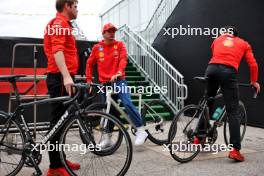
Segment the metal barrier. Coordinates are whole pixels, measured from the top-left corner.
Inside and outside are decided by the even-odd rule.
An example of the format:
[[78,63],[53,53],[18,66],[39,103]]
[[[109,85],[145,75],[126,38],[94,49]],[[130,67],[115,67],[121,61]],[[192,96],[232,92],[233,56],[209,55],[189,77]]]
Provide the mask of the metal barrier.
[[[46,95],[37,95],[37,81],[44,79],[42,74],[37,77],[37,56],[38,50],[37,52],[37,47],[43,47],[43,44],[25,43],[18,43],[13,46],[12,56],[11,71],[11,75],[15,74],[14,73],[15,65],[16,53],[16,49],[19,47],[33,47],[33,52],[34,56],[33,61],[33,68],[34,72],[32,76],[31,74],[30,76],[31,77],[24,80],[20,80],[22,81],[33,82],[33,96],[21,96],[21,100],[28,99],[32,99],[35,101],[38,99],[48,98],[50,96]],[[34,105],[33,124],[34,122],[34,137],[36,137],[37,121],[37,107],[38,106]],[[15,100],[15,96],[14,96],[12,87],[10,84],[10,91],[9,102],[8,111],[11,112],[12,102],[12,100]]]
[[[37,65],[38,59],[37,54],[38,52],[37,47],[43,47],[43,44],[27,43],[18,43],[13,46],[12,57],[10,74],[12,75],[14,74],[15,66],[16,55],[16,51],[18,47],[33,47],[33,52],[34,56],[33,61],[33,75],[28,75],[24,77],[18,79],[19,82],[33,82],[33,95],[22,95],[20,96],[21,100],[31,100],[36,101],[36,100],[49,98],[49,94],[38,95],[37,92],[37,82],[41,80],[45,80],[47,76],[45,75],[37,75]],[[33,131],[34,138],[36,135],[37,131],[46,130],[48,129],[48,125],[46,125],[50,123],[44,122],[37,122],[37,106],[35,105],[32,107],[34,108],[33,113],[33,123],[28,124]],[[11,112],[12,105],[12,101],[16,99],[15,98],[12,87],[10,84],[10,93],[8,107],[8,112]],[[76,75],[75,78],[77,80],[85,80],[85,78],[80,75]]]
[[135,32],[131,30],[128,26],[125,25],[118,30],[117,37],[125,42],[128,52],[130,58],[136,66],[154,86],[160,86],[158,87],[166,86],[168,90],[166,94],[161,94],[163,99],[164,99],[168,102],[175,112],[179,111],[184,105],[184,101],[187,97],[188,93],[187,91],[187,87],[184,83],[184,78],[170,63],[155,50],[152,46],[139,35]]

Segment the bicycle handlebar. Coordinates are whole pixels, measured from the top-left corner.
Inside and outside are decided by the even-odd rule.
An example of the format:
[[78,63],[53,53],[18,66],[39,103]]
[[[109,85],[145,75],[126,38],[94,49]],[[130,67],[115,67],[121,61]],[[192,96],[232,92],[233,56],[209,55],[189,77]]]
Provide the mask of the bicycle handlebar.
[[[254,91],[253,98],[256,99],[258,95],[258,93],[255,87],[250,84],[243,83],[239,83],[238,86],[243,87],[251,87]],[[218,93],[217,94],[215,97],[209,97],[209,100],[213,99],[217,99],[222,97],[223,95],[220,89],[219,88],[220,92]]]
[[[77,92],[70,100],[63,102],[63,105],[67,105],[72,103],[73,102],[78,99],[81,94],[81,92],[87,90],[92,87],[101,87],[104,85],[93,83],[75,83],[77,84],[73,84],[72,87],[75,87],[77,90]],[[94,95],[86,99],[86,100],[93,99],[96,95],[96,93],[94,93]]]
[[258,95],[258,93],[256,89],[253,85],[249,84],[239,83],[238,86],[245,87],[251,87],[254,91],[253,98],[256,99]]

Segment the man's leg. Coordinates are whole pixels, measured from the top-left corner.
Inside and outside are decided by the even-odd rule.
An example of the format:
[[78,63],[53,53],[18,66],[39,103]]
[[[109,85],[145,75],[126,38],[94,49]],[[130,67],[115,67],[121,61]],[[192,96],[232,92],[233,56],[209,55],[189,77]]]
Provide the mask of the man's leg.
[[[143,123],[141,116],[138,111],[134,105],[131,100],[131,97],[129,92],[120,92],[118,95],[119,98],[124,106],[127,113],[135,125],[136,127],[140,127],[144,124]],[[125,90],[125,87],[127,87],[127,85],[126,81],[122,80],[117,82],[117,86],[121,88],[121,90]]]
[[[218,79],[216,73],[217,69],[217,65],[208,65],[207,70],[206,68],[205,76],[207,79],[206,85],[206,89],[205,91],[207,97],[214,97],[216,94],[217,90],[219,87]],[[203,118],[202,117],[198,123],[198,132],[204,133],[206,129],[204,129],[204,127],[205,119]],[[208,117],[211,117],[214,104],[214,101],[208,101],[209,113],[210,116]],[[209,125],[211,124],[207,124],[207,128]]]
[[[62,96],[67,95],[65,88],[63,85],[63,81],[61,76],[56,74],[48,74],[47,80],[47,85],[49,93],[51,98],[59,97]],[[52,129],[66,110],[66,106],[65,108],[62,103],[53,103],[51,107],[51,114],[50,129]],[[49,154],[50,164],[50,168],[58,168],[63,166],[60,159],[59,151],[50,151]],[[61,128],[50,141],[50,144],[54,144],[54,145],[59,143],[60,135],[61,137],[62,128]]]
[[[110,146],[112,146],[113,143],[111,139],[112,138],[112,134],[114,127],[114,123],[111,121],[104,122],[106,121],[103,122],[107,124],[103,124],[103,126],[106,125],[106,129],[105,127],[104,132],[102,136],[101,137],[99,145],[102,147],[100,148],[106,148]],[[110,107],[110,111],[109,113],[115,117],[119,118],[120,116],[119,112],[112,106]],[[105,94],[101,94],[101,101],[102,103],[106,103],[106,94],[104,93]],[[112,97],[116,102],[117,100],[117,95],[112,95]]]
[[125,80],[122,80],[117,82],[117,86],[121,88],[121,90],[125,90],[126,91],[121,91],[118,95],[118,96],[121,100],[121,101],[124,106],[127,113],[132,121],[135,125],[137,129],[136,136],[135,144],[136,146],[144,144],[145,141],[148,135],[143,125],[143,120],[135,106],[133,104],[131,100],[130,92],[127,91],[127,84]]
[[[110,111],[109,113],[115,117],[119,118],[120,117],[120,113],[112,106],[110,107]],[[110,121],[107,123],[107,129],[106,129],[107,131],[105,132],[110,133],[112,132],[114,127],[114,123]],[[106,103],[106,95],[104,94],[101,95],[102,103]],[[112,94],[112,99],[116,101],[117,101],[118,97],[115,93],[113,96]]]
[[241,149],[240,136],[240,122],[241,118],[239,112],[239,99],[237,82],[236,73],[230,73],[229,75],[223,76],[223,80],[221,83],[224,99],[226,106],[226,110],[229,122],[230,138],[230,144],[232,144],[235,149],[239,150]]

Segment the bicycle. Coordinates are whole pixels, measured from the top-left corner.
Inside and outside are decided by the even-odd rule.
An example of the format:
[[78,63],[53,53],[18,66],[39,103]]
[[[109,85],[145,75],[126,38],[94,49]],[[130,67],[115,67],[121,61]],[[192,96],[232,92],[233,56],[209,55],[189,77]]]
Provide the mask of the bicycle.
[[[145,127],[148,134],[148,139],[152,142],[158,145],[162,145],[168,142],[168,125],[167,125],[169,121],[165,120],[162,115],[167,115],[167,119],[173,118],[174,114],[170,107],[162,100],[153,100],[148,103],[142,101],[142,94],[130,94],[133,96],[139,96],[139,103],[138,107],[140,112],[143,119],[143,123]],[[114,93],[112,89],[105,89],[106,99],[105,103],[95,103],[87,107],[87,110],[101,110],[109,114],[111,106],[124,118],[126,122],[131,125],[131,131],[134,136],[136,132],[136,127],[135,125],[128,116],[126,112],[120,107],[120,101],[116,102],[113,98]],[[114,151],[118,146],[120,144],[120,140],[122,140],[122,135],[114,134],[115,130],[112,131],[112,137],[116,135],[116,142],[112,142],[115,143],[107,149],[110,153]],[[97,84],[97,88],[101,90],[106,87],[104,86],[109,84],[112,88],[114,83],[107,83],[103,85]],[[107,125],[107,122],[102,119],[100,123],[106,125]]]
[[[130,137],[123,125],[117,118],[105,113],[97,111],[87,111],[81,108],[78,99],[83,96],[83,92],[91,87],[90,85],[81,83],[72,85],[76,88],[76,94],[72,97],[67,96],[47,99],[26,103],[21,103],[20,96],[16,83],[20,77],[25,77],[25,75],[14,75],[10,76],[1,76],[0,81],[8,81],[12,85],[16,98],[17,105],[18,105],[13,113],[8,113],[0,111],[0,175],[11,176],[16,175],[21,170],[25,163],[35,168],[33,175],[42,175],[42,172],[38,166],[41,161],[41,151],[46,143],[62,128],[62,134],[59,143],[64,149],[59,149],[60,157],[62,163],[69,173],[71,175],[87,175],[91,174],[116,175],[125,175],[131,163],[132,157],[132,145]],[[23,115],[23,112],[26,108],[36,104],[36,105],[56,102],[60,102],[67,106],[67,109],[60,119],[42,138],[40,142],[35,142],[31,136],[30,131]],[[92,126],[87,126],[87,121],[94,118],[100,119],[103,118],[108,120],[115,124],[123,137],[122,148],[112,155],[107,155],[103,157],[96,153],[101,150],[97,146],[95,141],[96,135],[100,135],[104,129],[96,130],[91,129]],[[67,164],[66,155],[67,159],[71,158],[81,164],[81,169],[74,171]],[[12,143],[7,139],[7,135],[16,133],[16,141]],[[71,146],[81,146],[84,151],[83,153],[77,153],[80,151],[72,151]],[[92,119],[90,124],[94,121]],[[94,162],[98,164],[93,165]]]
[[[223,97],[220,87],[217,92],[215,97],[207,97],[205,92],[203,96],[199,101],[198,105],[192,104],[186,106],[178,112],[174,118],[170,127],[168,138],[169,143],[169,150],[172,157],[177,161],[183,163],[188,162],[195,158],[204,146],[206,144],[213,145],[217,139],[218,135],[217,128],[222,126],[224,123],[224,130],[223,128],[224,135],[224,139],[227,146],[229,145],[229,137],[228,118],[226,114],[226,109],[225,105],[221,107],[221,111],[218,115],[218,119],[214,121],[212,127],[210,121],[209,108],[206,102],[217,100]],[[241,116],[240,127],[240,138],[242,142],[246,131],[247,121],[247,116],[246,109],[243,102],[239,99],[239,112]],[[206,77],[194,77],[194,79],[202,82],[206,83]],[[201,145],[194,145],[194,137],[198,137],[201,141]],[[198,130],[198,123],[202,117],[205,121],[202,127]],[[184,145],[188,148],[185,150],[181,150],[178,148],[180,145]],[[253,86],[249,84],[238,84],[238,86],[249,87]],[[257,94],[255,91],[254,98],[256,98]]]

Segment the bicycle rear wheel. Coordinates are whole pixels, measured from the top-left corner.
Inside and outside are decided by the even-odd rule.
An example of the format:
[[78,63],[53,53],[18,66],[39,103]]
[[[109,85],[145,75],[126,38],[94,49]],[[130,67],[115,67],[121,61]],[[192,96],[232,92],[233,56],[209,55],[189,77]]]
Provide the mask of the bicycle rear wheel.
[[[102,112],[96,111],[86,111],[82,118],[73,118],[68,122],[63,131],[60,141],[60,143],[65,143],[65,147],[63,151],[60,151],[60,157],[68,172],[72,175],[84,176],[89,175],[125,175],[130,166],[132,158],[132,144],[129,135],[125,129],[120,121],[116,118],[108,114]],[[83,118],[95,118],[99,119],[103,118],[108,120],[115,124],[122,135],[122,140],[120,146],[111,154],[102,156],[95,154],[94,150],[102,150],[98,146],[98,141],[96,141],[104,132],[104,128],[99,127],[97,130],[90,131],[84,124]],[[81,168],[78,170],[72,170],[66,163],[66,156],[68,160],[75,162],[79,162],[81,164]],[[79,150],[69,150],[73,146],[79,147]],[[82,135],[83,139],[81,137],[79,128],[81,128]],[[76,125],[78,127],[76,130]]]
[[168,137],[169,129],[168,131],[171,121],[169,121],[173,118],[174,114],[170,107],[163,101],[161,100],[154,100],[144,105],[143,109],[141,114],[145,125],[147,129],[146,131],[148,134],[148,139],[154,143],[158,145],[162,145],[167,143],[168,141]]
[[[197,145],[193,144],[194,138],[194,137],[198,135],[197,131],[196,133],[196,128],[199,120],[198,117],[205,118],[204,114],[200,114],[203,113],[202,110],[203,109],[199,106],[195,105],[188,105],[178,112],[173,120],[169,130],[168,141],[169,148],[171,156],[177,161],[183,163],[188,162],[195,158],[202,148],[203,143]],[[200,130],[202,130],[206,129],[207,123],[204,123]],[[200,141],[205,141],[206,136],[202,137]]]
[[0,175],[3,176],[13,176],[17,174],[22,168],[24,164],[23,149],[24,149],[25,141],[25,137],[22,129],[20,125],[10,117],[4,113],[0,113]]
[[[246,131],[247,121],[247,116],[246,109],[243,102],[241,101],[239,101],[239,113],[241,118],[240,121],[240,141],[242,142]],[[224,126],[224,138],[226,145],[230,144],[230,135],[229,124],[227,114],[225,119]]]

